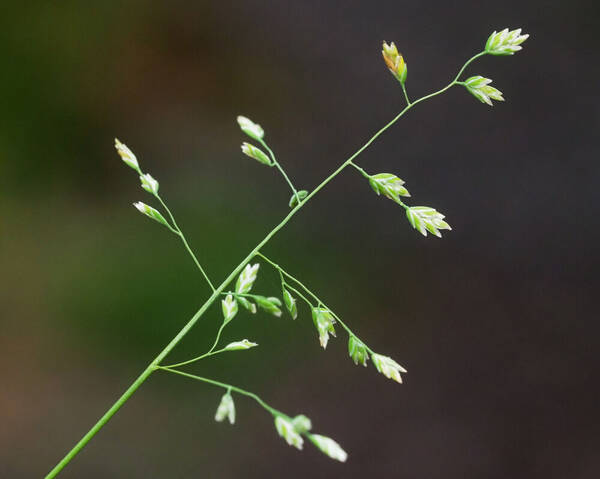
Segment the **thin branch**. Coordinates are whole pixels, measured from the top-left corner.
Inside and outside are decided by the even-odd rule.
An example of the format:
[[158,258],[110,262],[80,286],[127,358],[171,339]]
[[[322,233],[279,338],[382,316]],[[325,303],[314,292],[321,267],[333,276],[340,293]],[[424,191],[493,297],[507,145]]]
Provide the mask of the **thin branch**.
[[221,349],[217,351],[214,351],[220,339],[223,330],[228,323],[229,322],[223,321],[218,331],[214,342],[212,346],[209,351],[197,357],[181,362],[174,364],[163,366],[161,367],[170,368],[174,368],[190,364],[211,356],[221,353],[225,351],[225,349]]
[[190,255],[203,276],[213,292],[215,291],[215,287],[204,270],[197,258],[190,247],[183,233],[177,224],[175,219],[173,215],[170,210],[160,196],[156,193],[156,197],[162,205],[165,210],[173,223],[175,230],[171,230],[175,233],[180,237],[186,249]]
[[411,104],[411,103],[408,96],[405,84],[401,82],[401,84],[404,95],[407,105],[408,106],[412,105]]
[[366,179],[370,179],[371,177],[364,169],[357,165],[353,162],[350,162],[350,165],[359,171]]
[[191,374],[181,371],[162,366],[158,366],[154,369],[161,370],[186,377],[192,379],[211,384],[225,389],[229,391],[233,391],[253,399],[271,414],[274,416],[283,416],[285,419],[290,417],[269,405],[256,394],[235,386],[225,383]]
[[277,160],[273,151],[269,147],[264,140],[260,139],[259,141],[263,147],[267,150],[271,157],[273,163],[280,172],[290,187],[294,196],[296,197],[297,203],[300,203],[300,198],[296,189],[286,173],[283,168]]
[[[340,319],[338,315],[334,313],[332,309],[327,306],[323,301],[306,286],[302,282],[282,268],[282,267],[260,252],[256,254],[265,260],[281,273],[299,285],[306,292],[316,300],[318,304],[322,306],[328,310],[342,327],[345,329],[348,334],[360,340],[365,346],[369,352],[374,353],[356,334],[352,332],[350,328]],[[301,294],[300,296],[309,304],[311,304]],[[297,290],[293,288],[289,288],[294,290],[298,294],[299,294]]]

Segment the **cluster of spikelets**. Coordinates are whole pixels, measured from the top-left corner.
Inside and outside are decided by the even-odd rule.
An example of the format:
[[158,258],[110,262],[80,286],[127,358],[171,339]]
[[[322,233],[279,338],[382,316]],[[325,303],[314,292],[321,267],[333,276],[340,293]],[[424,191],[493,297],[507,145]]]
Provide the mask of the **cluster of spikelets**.
[[[378,195],[382,195],[392,200],[404,208],[409,222],[415,229],[425,236],[429,233],[441,238],[441,230],[451,230],[450,225],[444,220],[444,216],[433,208],[426,206],[409,207],[402,201],[400,197],[411,197],[408,191],[404,186],[404,181],[392,173],[381,173],[373,175],[364,173],[373,189]],[[511,30],[505,29],[500,32],[494,31],[487,40],[483,54],[498,55],[511,55],[522,49],[521,45],[530,35],[521,35],[521,29]],[[464,82],[456,81],[455,83],[464,86],[477,100],[492,106],[492,100],[499,101],[504,101],[502,92],[490,85],[492,80],[479,75],[467,78]],[[382,55],[385,63],[391,73],[404,87],[407,79],[407,64],[394,43],[383,42]],[[243,116],[238,116],[237,120],[243,132],[253,139],[264,145],[264,130],[260,125]],[[244,141],[242,145],[242,151],[248,156],[265,165],[274,166],[274,160],[259,148]],[[302,190],[290,198],[290,207],[297,207],[302,200],[308,196],[308,191]]]
[[[497,56],[512,55],[516,52],[522,49],[521,44],[530,37],[528,34],[521,35],[521,29],[510,30],[507,28],[499,32],[494,31],[487,40],[483,53]],[[492,106],[492,100],[500,101],[504,101],[502,93],[494,87],[488,86],[493,80],[480,76],[473,76],[462,82],[456,82],[463,85],[476,98],[482,102]],[[385,62],[392,75],[404,86],[407,75],[407,65],[393,42],[389,44],[383,41],[383,47],[382,54]]]
[[[347,458],[347,454],[339,444],[334,440],[326,436],[309,432],[312,430],[312,423],[310,419],[304,415],[298,415],[293,418],[281,413],[275,415],[274,423],[277,433],[290,445],[302,451],[304,443],[304,438],[306,438],[325,454],[331,458],[345,463]],[[215,415],[215,420],[221,422],[227,419],[233,426],[236,416],[235,405],[230,391],[227,391],[222,397]]]
[[[530,35],[521,35],[521,29],[517,29],[510,31],[506,28],[500,32],[493,32],[488,39],[484,50],[486,54],[501,56],[512,55],[516,52],[522,49],[521,45]],[[489,85],[493,80],[477,75],[469,78],[462,83],[472,95],[480,101],[490,106],[494,105],[491,100],[504,101],[504,99],[501,91]]]
[[[445,217],[430,207],[409,207],[402,201],[400,197],[410,197],[410,193],[404,186],[404,181],[392,173],[382,173],[371,175],[364,173],[370,185],[377,195],[383,195],[405,208],[407,217],[410,223],[414,228],[426,237],[428,232],[441,238],[440,230],[451,230],[450,225],[442,219]],[[245,116],[238,116],[237,120],[241,130],[253,138],[262,142],[264,138],[264,131],[262,127]],[[242,145],[242,151],[248,156],[265,165],[273,166],[273,162],[260,148],[245,142]],[[301,205],[302,200],[308,196],[308,191],[301,190],[290,198],[289,206],[293,208]],[[424,214],[424,210],[433,212],[433,214]]]
[[[240,274],[236,283],[235,291],[227,293],[225,299],[222,300],[222,311],[225,324],[233,320],[239,310],[238,303],[252,313],[257,313],[257,307],[277,317],[282,315],[281,307],[283,303],[275,296],[268,297],[250,293],[257,276],[259,263],[252,265],[248,264]],[[347,458],[347,454],[337,442],[327,436],[311,433],[312,423],[310,419],[304,415],[298,415],[293,418],[277,411],[274,418],[276,431],[288,444],[301,450],[303,446],[305,437],[330,458],[344,462]],[[234,424],[236,415],[234,402],[230,389],[222,397],[215,415],[215,420],[221,422],[227,419],[230,424]],[[297,317],[296,301],[282,284],[284,301],[287,309],[293,319]],[[223,350],[236,350],[249,349],[258,345],[245,339],[241,341],[228,344]]]
[[[259,309],[278,317],[282,316],[282,302],[276,297],[272,296],[268,297],[251,293],[251,289],[256,279],[259,266],[259,262],[253,265],[248,264],[240,274],[237,281],[235,291],[228,292],[222,302],[223,317],[226,323],[233,319],[239,310],[237,302],[253,314]],[[348,351],[350,356],[356,364],[366,366],[369,354],[377,370],[389,378],[402,383],[401,373],[406,373],[406,370],[392,359],[388,357],[374,353],[353,333],[349,333]],[[313,322],[318,334],[320,344],[324,349],[327,347],[330,335],[336,336],[335,325],[340,319],[328,308],[321,304],[316,305],[309,303]],[[289,286],[282,280],[282,290],[283,302],[292,319],[296,319],[298,315],[297,301],[289,290]]]
[[[282,277],[282,289],[283,303],[276,297],[253,294],[252,289],[256,280],[260,264],[255,264],[247,264],[237,279],[235,290],[227,292],[222,302],[222,311],[225,324],[229,323],[238,313],[240,305],[251,313],[256,313],[259,309],[280,318],[283,304],[293,320],[298,316],[297,302]],[[275,414],[275,425],[278,432],[289,444],[299,449],[303,447],[303,437],[307,438],[328,456],[344,462],[347,455],[335,441],[325,436],[310,433],[312,423],[306,416],[300,415],[292,418],[282,414]],[[370,357],[378,372],[395,381],[402,383],[401,373],[406,373],[406,370],[391,358],[372,352],[354,333],[349,333],[348,352],[355,364],[367,365],[367,361]],[[322,305],[310,305],[313,322],[318,333],[320,345],[326,349],[330,334],[335,336],[334,324],[340,320],[332,311]],[[228,420],[232,425],[235,421],[235,406],[230,390],[223,395],[215,416],[216,421]],[[258,345],[246,339],[228,345],[224,350],[234,350],[249,349]]]

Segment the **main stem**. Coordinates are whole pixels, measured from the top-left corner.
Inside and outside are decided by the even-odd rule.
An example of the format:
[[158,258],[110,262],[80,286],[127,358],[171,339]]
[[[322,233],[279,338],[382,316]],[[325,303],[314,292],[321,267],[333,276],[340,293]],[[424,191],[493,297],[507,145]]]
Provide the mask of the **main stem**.
[[[377,139],[409,110],[419,103],[442,93],[455,85],[463,72],[470,63],[477,58],[487,53],[481,52],[470,59],[464,64],[454,80],[442,89],[420,98],[408,105],[395,117],[375,134],[359,149],[318,185],[303,201],[298,203],[279,224],[272,229],[239,264],[229,275],[212,293],[208,299],[181,330],[167,345],[102,417],[98,421],[48,474],[45,479],[53,479],[70,462],[123,405],[154,371],[158,368],[160,363],[184,337],[218,297],[232,280],[237,276],[248,262],[258,253],[260,249],[268,243],[276,233],[280,231],[302,207]],[[212,285],[205,274],[208,283]],[[184,239],[184,244],[188,247]]]

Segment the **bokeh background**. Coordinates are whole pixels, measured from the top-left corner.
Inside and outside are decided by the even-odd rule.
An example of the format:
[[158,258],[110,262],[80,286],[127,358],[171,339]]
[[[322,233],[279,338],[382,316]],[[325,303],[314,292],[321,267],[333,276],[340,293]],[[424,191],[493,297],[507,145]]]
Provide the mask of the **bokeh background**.
[[[598,8],[594,2],[303,1],[167,2],[136,1],[5,2],[0,20],[1,95],[0,144],[0,371],[0,477],[41,478],[97,419],[199,307],[208,291],[176,238],[132,209],[131,202],[147,199],[132,171],[120,162],[112,147],[115,135],[128,144],[153,175],[210,274],[220,281],[287,211],[288,190],[276,173],[242,156],[235,116],[242,113],[263,124],[272,147],[298,185],[309,190],[402,108],[402,92],[380,59],[381,40],[395,41],[409,64],[408,87],[413,99],[445,85],[467,58],[481,49],[492,29],[521,26],[532,35],[517,56],[482,58],[466,72],[491,77],[508,100],[489,109],[459,88],[417,107],[358,159],[369,172],[392,171],[405,179],[416,203],[440,208],[455,228],[441,240],[416,234],[394,203],[375,196],[363,178],[349,170],[325,188],[264,250],[315,289],[374,349],[395,358],[409,370],[402,387],[348,360],[344,334],[322,351],[306,309],[297,320],[239,314],[223,340],[253,339],[261,347],[216,358],[188,369],[256,391],[279,410],[311,416],[316,431],[335,437],[351,455],[346,465],[330,461],[308,444],[301,454],[278,438],[270,417],[250,400],[237,397],[238,423],[233,427],[212,420],[222,390],[169,375],[155,374],[60,476],[65,478],[320,477],[493,478],[597,478],[600,473],[598,395],[599,187]],[[221,315],[215,306],[171,355],[182,360],[209,347]],[[276,293],[278,276],[264,266],[256,290]]]

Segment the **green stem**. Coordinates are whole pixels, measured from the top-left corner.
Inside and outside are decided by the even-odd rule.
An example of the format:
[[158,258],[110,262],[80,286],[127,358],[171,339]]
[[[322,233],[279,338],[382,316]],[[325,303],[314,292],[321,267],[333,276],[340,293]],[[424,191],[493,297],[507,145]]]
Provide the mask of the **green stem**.
[[[111,407],[48,474],[45,479],[53,479],[101,429],[153,372],[159,364],[189,331],[201,316],[207,311],[209,307],[219,295],[220,291],[216,290],[191,319],[182,329],[147,367],[142,373],[122,395],[117,400]],[[218,288],[224,289],[227,285],[241,270],[243,266],[241,265],[234,270],[223,284]]]
[[[337,321],[346,331],[350,335],[360,340],[360,338],[354,333],[349,328],[323,301],[299,280],[285,270],[279,265],[260,252],[256,254],[259,256],[270,264],[281,273],[295,282],[300,286],[312,297],[314,298],[319,305],[329,310]],[[297,291],[298,290],[287,285],[311,306],[313,305]],[[369,352],[374,353],[365,343],[361,340]]]
[[401,84],[404,95],[407,105],[410,105],[411,103],[408,96],[406,88],[404,83],[401,82]]
[[220,339],[220,337],[224,328],[225,328],[228,323],[224,321],[220,327],[217,333],[217,335],[213,344],[211,348],[206,354],[208,355],[212,353],[216,347]]
[[452,83],[457,83],[460,77],[468,66],[475,60],[483,56],[487,55],[487,51],[483,51],[475,55],[468,60],[467,61],[459,71]]
[[224,348],[219,350],[215,351],[208,352],[198,357],[178,363],[174,364],[170,364],[165,366],[161,366],[161,367],[170,368],[175,368],[190,364],[211,356],[219,354],[226,351],[226,349]]
[[81,439],[77,443],[64,457],[45,477],[45,479],[51,479],[57,476],[60,472],[96,434],[110,419],[131,396],[153,371],[153,366],[151,363],[144,371],[111,407]]
[[[309,307],[313,307],[312,303],[297,289],[285,281],[284,276],[281,270],[279,268],[278,271],[282,287],[282,295],[283,293],[285,288],[292,291],[296,293],[296,295],[302,299],[307,303]],[[264,258],[268,261],[271,261],[259,252],[258,255]]]
[[257,255],[267,262],[282,274],[286,276],[295,282],[301,287],[310,295],[314,298],[317,303],[323,304],[317,296],[313,293],[299,280],[286,271],[278,264],[273,261],[260,252],[258,252]]
[[215,288],[211,281],[199,262],[196,256],[193,252],[188,243],[183,233],[179,227],[173,215],[170,210],[160,196],[156,193],[156,197],[159,201],[169,216],[175,228],[174,232],[179,236],[183,243],[186,249],[192,258],[213,292],[215,291]]
[[175,235],[180,236],[180,231],[179,231],[171,225],[171,224],[167,222],[166,225],[169,229],[169,230],[175,234]]
[[370,179],[371,177],[364,169],[357,165],[353,162],[351,162],[350,165],[359,171],[366,179]]
[[288,419],[287,415],[269,405],[256,394],[235,386],[214,380],[202,377],[166,367],[162,366],[157,366],[156,369],[162,370],[168,372],[217,386],[225,389],[229,391],[233,391],[253,399],[271,414],[274,416],[282,416]]
[[277,160],[273,151],[269,147],[264,140],[260,139],[259,141],[263,147],[267,150],[271,157],[273,163],[280,172],[290,187],[294,196],[296,197],[297,203],[300,203],[300,199],[297,191],[293,184],[286,173]]
[[[53,479],[68,464],[122,406],[159,365],[160,363],[183,338],[208,309],[226,287],[241,271],[244,267],[290,220],[302,207],[355,159],[359,155],[406,113],[410,109],[419,103],[442,93],[454,85],[467,66],[475,59],[486,54],[482,52],[469,59],[463,66],[454,80],[442,89],[420,98],[404,108],[401,112],[377,132],[360,148],[319,184],[303,201],[298,203],[284,218],[281,222],[270,231],[227,277],[220,286],[213,290],[212,294],[181,330],[167,345],[134,382],[98,421],[47,475],[45,479]],[[182,239],[187,249],[191,251],[182,234]],[[200,268],[208,282],[212,286],[208,278]],[[169,214],[169,210],[165,207]]]
[[207,357],[221,353],[225,351],[225,349],[221,349],[216,351],[214,351],[220,339],[221,334],[223,330],[228,323],[223,322],[217,333],[216,338],[212,346],[208,352],[202,355],[195,358],[178,363],[165,366],[163,367],[174,368],[179,367],[185,365],[190,364],[203,359]]

